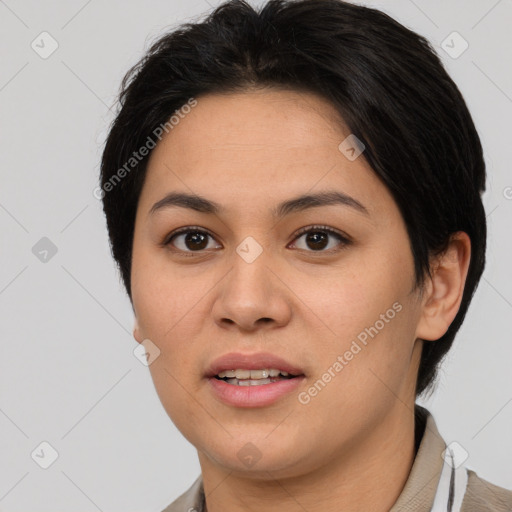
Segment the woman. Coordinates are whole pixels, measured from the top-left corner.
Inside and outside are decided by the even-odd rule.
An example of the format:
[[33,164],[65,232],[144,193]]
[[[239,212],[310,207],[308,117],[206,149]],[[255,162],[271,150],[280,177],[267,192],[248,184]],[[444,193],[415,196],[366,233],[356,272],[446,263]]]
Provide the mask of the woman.
[[479,137],[462,96],[426,40],[379,11],[337,0],[270,1],[258,12],[243,1],[225,2],[202,23],[191,23],[162,37],[124,78],[120,98],[122,106],[110,130],[102,159],[101,192],[112,249],[135,314],[134,337],[143,347],[157,392],[169,417],[197,450],[202,474],[166,511],[317,510],[327,511],[512,511],[512,492],[489,483],[464,467],[464,448],[456,443],[446,446],[429,411],[414,403],[417,396],[433,389],[439,363],[449,349],[462,322],[485,265],[486,225],[481,196],[485,188],[485,167]]

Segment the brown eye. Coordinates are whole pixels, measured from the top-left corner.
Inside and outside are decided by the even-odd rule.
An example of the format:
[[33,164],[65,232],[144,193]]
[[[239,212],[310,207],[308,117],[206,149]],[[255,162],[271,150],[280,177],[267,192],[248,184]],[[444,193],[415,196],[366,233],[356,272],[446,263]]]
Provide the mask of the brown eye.
[[[294,242],[295,247],[308,252],[324,252],[328,253],[342,249],[352,243],[348,237],[339,232],[325,226],[312,226],[301,229],[296,235],[296,240],[304,238],[303,246]],[[214,248],[221,248],[220,245],[209,246],[210,240],[214,240],[214,237],[208,232],[202,229],[194,227],[184,227],[170,234],[162,244],[163,247],[171,246],[176,252],[191,253],[197,252],[198,253]],[[332,239],[336,239],[339,243],[332,243]]]
[[[334,245],[334,249],[338,246],[344,247],[350,244],[351,242],[347,237],[332,229],[324,226],[314,226],[301,229],[297,234],[296,239],[304,238],[304,243],[302,247],[297,248],[311,252],[330,252],[333,248],[332,244],[329,248],[330,238],[336,238],[339,243]],[[297,247],[297,242],[293,244]]]
[[165,246],[171,245],[184,252],[199,252],[208,249],[209,238],[214,238],[207,232],[200,229],[187,227],[171,234],[163,244]]

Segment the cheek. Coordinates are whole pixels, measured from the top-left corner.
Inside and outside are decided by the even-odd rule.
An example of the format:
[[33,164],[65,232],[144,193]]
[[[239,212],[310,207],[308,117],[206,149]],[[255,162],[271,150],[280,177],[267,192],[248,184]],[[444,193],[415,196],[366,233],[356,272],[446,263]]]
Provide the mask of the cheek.
[[340,332],[337,342],[330,347],[324,346],[321,360],[317,372],[311,380],[307,393],[311,393],[311,407],[320,418],[328,411],[342,411],[339,421],[332,418],[334,430],[340,428],[357,431],[386,414],[403,394],[410,369],[414,330],[412,329],[411,312],[403,301],[399,299],[387,307],[387,302],[383,308],[376,306],[374,312],[362,314],[355,309],[354,316],[343,321],[347,332]]
[[331,343],[337,340],[342,344],[357,336],[360,332],[374,324],[393,304],[400,295],[400,289],[397,283],[389,280],[389,274],[378,269],[373,264],[373,270],[369,270],[372,265],[362,265],[356,263],[338,268],[331,268],[322,273],[317,272],[313,275],[306,277],[294,278],[293,290],[302,301],[296,303],[318,328],[323,331]]
[[183,328],[194,314],[200,309],[199,305],[207,287],[206,283],[202,280],[201,286],[193,286],[197,281],[173,268],[168,262],[162,261],[164,259],[160,253],[156,254],[141,250],[138,254],[134,253],[132,268],[132,297],[138,323],[146,337],[160,341],[164,347],[175,336],[175,332]]
[[156,271],[148,264],[136,273],[132,285],[132,295],[138,323],[142,336],[151,340],[160,349],[160,355],[149,367],[152,377],[161,400],[180,402],[182,398],[188,396],[183,386],[191,393],[190,386],[194,386],[201,381],[203,371],[201,355],[206,348],[204,344],[205,337],[202,333],[211,308],[205,295],[213,285],[208,283],[205,276],[194,278],[173,273]]
[[195,440],[190,437],[195,434],[196,425],[203,425],[205,421],[205,410],[199,399],[190,397],[197,397],[200,390],[195,388],[196,381],[192,379],[186,380],[186,373],[180,374],[178,370],[180,367],[191,368],[189,364],[185,363],[181,353],[174,351],[171,357],[175,364],[171,364],[170,354],[162,353],[149,367],[152,380],[159,399],[168,416],[184,436],[193,444]]
[[330,269],[324,276],[298,281],[294,289],[308,307],[303,310],[318,328],[311,337],[318,360],[324,366],[318,370],[320,374],[329,370],[341,355],[343,369],[335,374],[342,376],[336,380],[342,388],[356,390],[358,395],[374,388],[378,383],[377,375],[397,386],[407,371],[414,338],[414,321],[416,313],[409,294],[412,276],[412,262],[398,266],[391,253],[385,258],[382,246],[380,251],[358,259],[334,272]]

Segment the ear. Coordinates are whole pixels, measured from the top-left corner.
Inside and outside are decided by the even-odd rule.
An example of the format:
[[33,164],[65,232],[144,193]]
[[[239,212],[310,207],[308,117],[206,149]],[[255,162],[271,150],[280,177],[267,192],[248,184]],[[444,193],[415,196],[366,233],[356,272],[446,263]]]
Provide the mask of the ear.
[[461,231],[453,234],[445,252],[436,258],[432,270],[432,278],[426,282],[422,305],[421,315],[416,330],[416,337],[425,340],[437,340],[445,334],[458,312],[462,298],[470,261],[471,249],[471,242],[467,233]]
[[141,342],[145,339],[141,334],[137,319],[135,317],[133,332],[133,336],[135,340],[139,343],[143,343]]

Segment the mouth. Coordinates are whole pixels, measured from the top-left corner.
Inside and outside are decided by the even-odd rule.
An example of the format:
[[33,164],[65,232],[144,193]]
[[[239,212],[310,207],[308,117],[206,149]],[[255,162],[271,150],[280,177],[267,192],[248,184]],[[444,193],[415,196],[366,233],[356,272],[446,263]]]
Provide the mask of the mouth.
[[238,408],[260,408],[270,406],[281,400],[289,399],[304,384],[306,377],[304,370],[280,357],[269,353],[255,353],[251,354],[231,353],[220,357],[212,362],[205,375],[212,396],[225,405]]
[[267,353],[244,354],[240,353],[230,353],[219,358],[214,361],[206,373],[207,378],[213,378],[235,386],[259,386],[266,385],[284,380],[290,380],[299,377],[305,377],[304,373],[298,367],[275,355]]
[[251,370],[244,369],[228,370],[224,370],[214,376],[217,380],[222,380],[232,385],[243,386],[256,386],[268,384],[279,381],[292,379],[301,375],[294,375],[280,369],[270,368],[271,369]]

